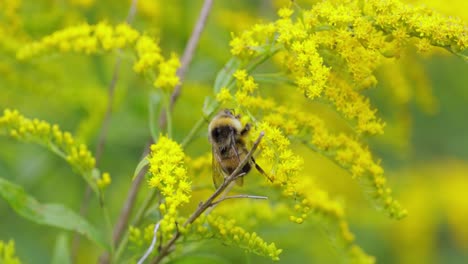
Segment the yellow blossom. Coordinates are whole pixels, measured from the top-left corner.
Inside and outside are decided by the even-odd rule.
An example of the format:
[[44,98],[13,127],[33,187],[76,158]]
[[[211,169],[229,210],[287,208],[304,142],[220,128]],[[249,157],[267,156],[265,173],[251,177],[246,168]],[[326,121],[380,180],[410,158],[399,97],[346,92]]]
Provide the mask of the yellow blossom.
[[256,232],[250,233],[241,227],[236,225],[236,220],[223,217],[212,213],[207,216],[201,216],[193,223],[191,228],[198,231],[194,233],[202,237],[214,237],[223,241],[223,243],[230,245],[237,246],[249,252],[255,253],[257,255],[270,257],[273,261],[278,261],[282,250],[276,247],[275,243],[266,243]]
[[164,136],[160,136],[157,143],[151,145],[151,152],[149,156],[149,172],[152,173],[148,183],[152,187],[158,188],[164,197],[164,201],[160,206],[162,216],[160,228],[165,237],[170,235],[176,228],[176,220],[178,217],[178,210],[181,205],[189,202],[191,195],[191,182],[187,175],[187,171],[184,165],[185,156],[179,144]]
[[95,25],[83,24],[63,29],[44,37],[40,40],[26,45],[18,50],[16,54],[17,58],[23,60],[33,57],[58,52],[71,52],[89,54],[95,54],[104,51],[109,51],[119,49],[130,48],[136,51],[137,58],[133,66],[134,71],[138,73],[145,73],[151,70],[157,74],[153,84],[155,87],[168,90],[172,90],[179,82],[177,71],[180,65],[178,57],[175,53],[171,54],[170,58],[166,60],[161,53],[158,41],[146,35],[142,35],[126,23],[122,23],[115,26],[111,26],[103,21]]
[[22,262],[14,255],[16,255],[15,250],[15,245],[14,241],[11,240],[7,243],[0,241],[0,263],[5,264],[19,264]]
[[221,103],[224,104],[232,100],[232,96],[229,91],[226,87],[223,87],[216,96],[216,100]]
[[168,90],[172,90],[178,83],[179,85],[179,78],[176,73],[180,65],[180,63],[178,57],[175,53],[172,53],[170,59],[166,61],[161,62],[159,65],[158,70],[159,70],[158,75],[154,83],[155,87],[164,89]]
[[55,32],[47,36],[36,42],[31,43],[21,48],[17,53],[17,58],[22,59],[26,59],[31,57],[54,52],[73,52],[89,54],[95,53],[101,50],[108,50],[120,48],[133,45],[139,36],[138,32],[125,23],[120,24],[115,27],[113,27],[104,22],[95,25],[83,24],[63,29]]
[[104,172],[101,177],[101,178],[97,180],[97,184],[100,189],[105,189],[111,182],[112,181],[109,173],[108,172]]
[[[443,47],[456,53],[467,49],[468,35],[466,31],[466,25],[458,19],[445,17],[425,8],[407,6],[396,0],[376,1],[353,1],[345,3],[325,1],[314,4],[310,10],[301,10],[301,16],[294,17],[290,8],[283,8],[278,12],[279,18],[273,23],[260,24],[234,37],[231,43],[233,55],[245,60],[267,54],[275,49],[281,51],[281,65],[294,81],[300,92],[310,99],[318,99],[323,102],[331,102],[344,119],[350,120],[357,133],[363,133],[371,135],[383,133],[384,123],[376,116],[376,111],[371,108],[368,98],[360,93],[360,90],[373,87],[378,83],[374,72],[382,63],[385,57],[399,57],[403,47],[412,44],[411,38],[420,39],[416,43],[417,50],[424,52],[433,46]],[[238,92],[238,100],[247,100],[247,93]],[[268,26],[272,30],[261,33],[255,29]],[[272,35],[277,36],[272,41]]]
[[162,61],[163,59],[159,45],[158,46],[157,41],[148,36],[144,35],[137,40],[135,47],[138,57],[138,61],[135,63],[133,68],[135,72],[140,73],[151,68]]
[[12,110],[6,109],[0,119],[0,133],[21,141],[33,142],[45,146],[55,153],[66,160],[72,167],[78,171],[90,185],[94,191],[98,192],[98,187],[97,182],[101,179],[95,172],[95,159],[92,154],[88,149],[86,145],[77,143],[70,133],[61,131],[58,125],[51,125],[44,121],[36,119],[31,120],[23,116],[16,110]]

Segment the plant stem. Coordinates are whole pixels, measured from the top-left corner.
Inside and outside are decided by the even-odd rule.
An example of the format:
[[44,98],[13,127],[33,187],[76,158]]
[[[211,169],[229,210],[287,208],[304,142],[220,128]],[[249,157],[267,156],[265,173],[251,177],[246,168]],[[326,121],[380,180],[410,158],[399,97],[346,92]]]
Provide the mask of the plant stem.
[[165,102],[166,110],[164,111],[165,113],[167,134],[169,138],[172,138],[172,120],[171,109],[171,105],[169,101],[170,99],[165,94]]
[[184,149],[192,140],[195,136],[198,131],[203,125],[205,123],[205,119],[204,118],[200,118],[197,122],[192,128],[189,133],[183,140],[181,144]]
[[[151,204],[151,203],[155,198],[157,193],[157,189],[151,189],[149,194],[146,197],[146,198],[136,214],[134,220],[132,221],[132,225],[136,226],[140,224],[146,212]],[[116,251],[115,252],[114,262],[117,262],[120,258],[125,249],[125,247],[128,242],[128,232],[126,232],[122,238]]]
[[247,198],[250,199],[259,199],[266,200],[269,198],[265,196],[248,195],[244,194],[239,194],[241,195],[237,195],[227,196],[223,198],[218,200],[218,201],[212,203],[211,206],[214,206],[226,200],[231,199]]

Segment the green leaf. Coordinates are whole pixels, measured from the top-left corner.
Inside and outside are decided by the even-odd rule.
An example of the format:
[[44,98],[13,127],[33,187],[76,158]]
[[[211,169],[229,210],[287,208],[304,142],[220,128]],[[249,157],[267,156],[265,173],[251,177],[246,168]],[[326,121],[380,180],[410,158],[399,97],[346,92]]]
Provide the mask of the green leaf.
[[71,257],[68,245],[68,239],[66,235],[62,233],[57,238],[57,240],[55,246],[52,260],[51,264],[72,264]]
[[107,250],[110,248],[106,242],[103,235],[94,227],[90,224],[82,217],[70,209],[60,204],[40,204],[37,200],[26,193],[23,188],[8,181],[0,177],[0,196],[7,201],[14,211],[21,216],[33,222],[43,225],[53,226],[67,230],[74,231],[83,235]]
[[216,94],[220,91],[222,87],[226,87],[229,83],[233,77],[232,76],[233,73],[239,68],[241,64],[241,60],[240,59],[236,57],[232,57],[218,73],[215,80],[214,87],[214,93]]
[[146,155],[138,164],[136,168],[132,179],[135,179],[136,177],[144,167],[148,165],[149,163],[148,155]]
[[219,103],[213,98],[209,96],[206,96],[204,101],[203,108],[202,110],[204,115],[206,118],[210,118],[210,117],[213,113],[219,106]]

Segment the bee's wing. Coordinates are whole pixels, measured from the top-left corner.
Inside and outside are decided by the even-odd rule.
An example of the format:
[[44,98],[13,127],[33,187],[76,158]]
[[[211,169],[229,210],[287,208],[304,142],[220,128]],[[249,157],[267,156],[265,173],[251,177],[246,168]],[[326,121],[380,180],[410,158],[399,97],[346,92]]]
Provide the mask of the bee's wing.
[[212,176],[214,185],[216,189],[224,182],[224,174],[223,170],[221,166],[220,158],[218,152],[215,147],[212,147]]

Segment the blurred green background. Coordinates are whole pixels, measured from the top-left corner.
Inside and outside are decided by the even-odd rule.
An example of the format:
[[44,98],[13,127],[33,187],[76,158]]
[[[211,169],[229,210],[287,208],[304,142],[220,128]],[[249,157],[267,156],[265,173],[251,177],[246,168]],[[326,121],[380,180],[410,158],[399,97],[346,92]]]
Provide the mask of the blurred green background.
[[[405,102],[389,100],[394,84],[391,78],[385,79],[385,68],[380,73],[383,79],[377,88],[365,92],[387,124],[385,135],[367,140],[371,149],[380,159],[396,196],[409,211],[408,217],[400,221],[391,220],[373,209],[363,196],[360,188],[345,172],[323,157],[309,154],[306,170],[317,176],[317,182],[334,197],[340,197],[345,203],[349,222],[358,244],[379,263],[468,263],[468,257],[468,131],[468,65],[460,59],[443,52],[436,52],[428,56],[413,55],[401,61],[404,71],[416,66],[421,75],[408,74],[404,78],[410,87],[415,87],[412,96]],[[15,48],[62,28],[82,22],[95,23],[104,20],[116,25],[126,19],[130,1],[52,0],[18,1],[0,1],[0,6],[19,5],[10,13],[6,7],[0,17],[0,25],[3,35],[0,41],[0,109],[15,108],[28,117],[33,117],[59,124],[63,130],[70,131],[94,151],[106,104],[107,88],[111,78],[116,54],[89,55],[59,54],[21,62],[15,59]],[[216,1],[189,70],[181,96],[174,109],[174,138],[180,142],[200,116],[205,96],[212,95],[212,85],[216,74],[230,57],[229,42],[232,32],[239,32],[256,22],[275,19],[275,11],[284,1],[246,1]],[[151,85],[132,71],[132,62],[124,59],[117,84],[115,106],[100,169],[111,173],[113,181],[106,194],[112,220],[117,218],[145,143],[149,139],[148,92]],[[62,203],[78,212],[86,185],[63,160],[37,145],[21,143],[0,136],[0,176],[19,184],[40,201],[46,203]],[[135,29],[158,36],[163,51],[182,53],[203,1],[167,1],[140,0],[134,24]],[[273,241],[282,249],[281,263],[338,263],[340,259],[320,227],[314,223],[292,224],[284,218],[262,224],[258,232],[266,241]],[[5,202],[0,201],[0,240],[15,239],[18,257],[26,263],[50,263],[57,236],[64,231],[28,222],[15,214]],[[270,260],[245,253],[241,249],[227,247],[215,239],[201,244],[196,251],[200,257],[217,251],[214,263],[269,263]],[[82,238],[79,263],[92,263],[101,252],[92,244]],[[210,150],[205,134],[201,134],[185,151],[194,158]],[[439,11],[467,19],[465,1],[457,1]],[[94,225],[104,225],[97,199],[93,197],[90,206],[89,219]],[[431,88],[430,103],[419,102],[421,95],[416,88],[422,83]],[[439,8],[443,1],[430,1],[427,5]],[[314,1],[296,1],[304,8]],[[278,94],[287,93],[293,87],[284,87]],[[197,260],[191,254],[186,263],[193,263]],[[73,233],[68,232],[69,244]]]

